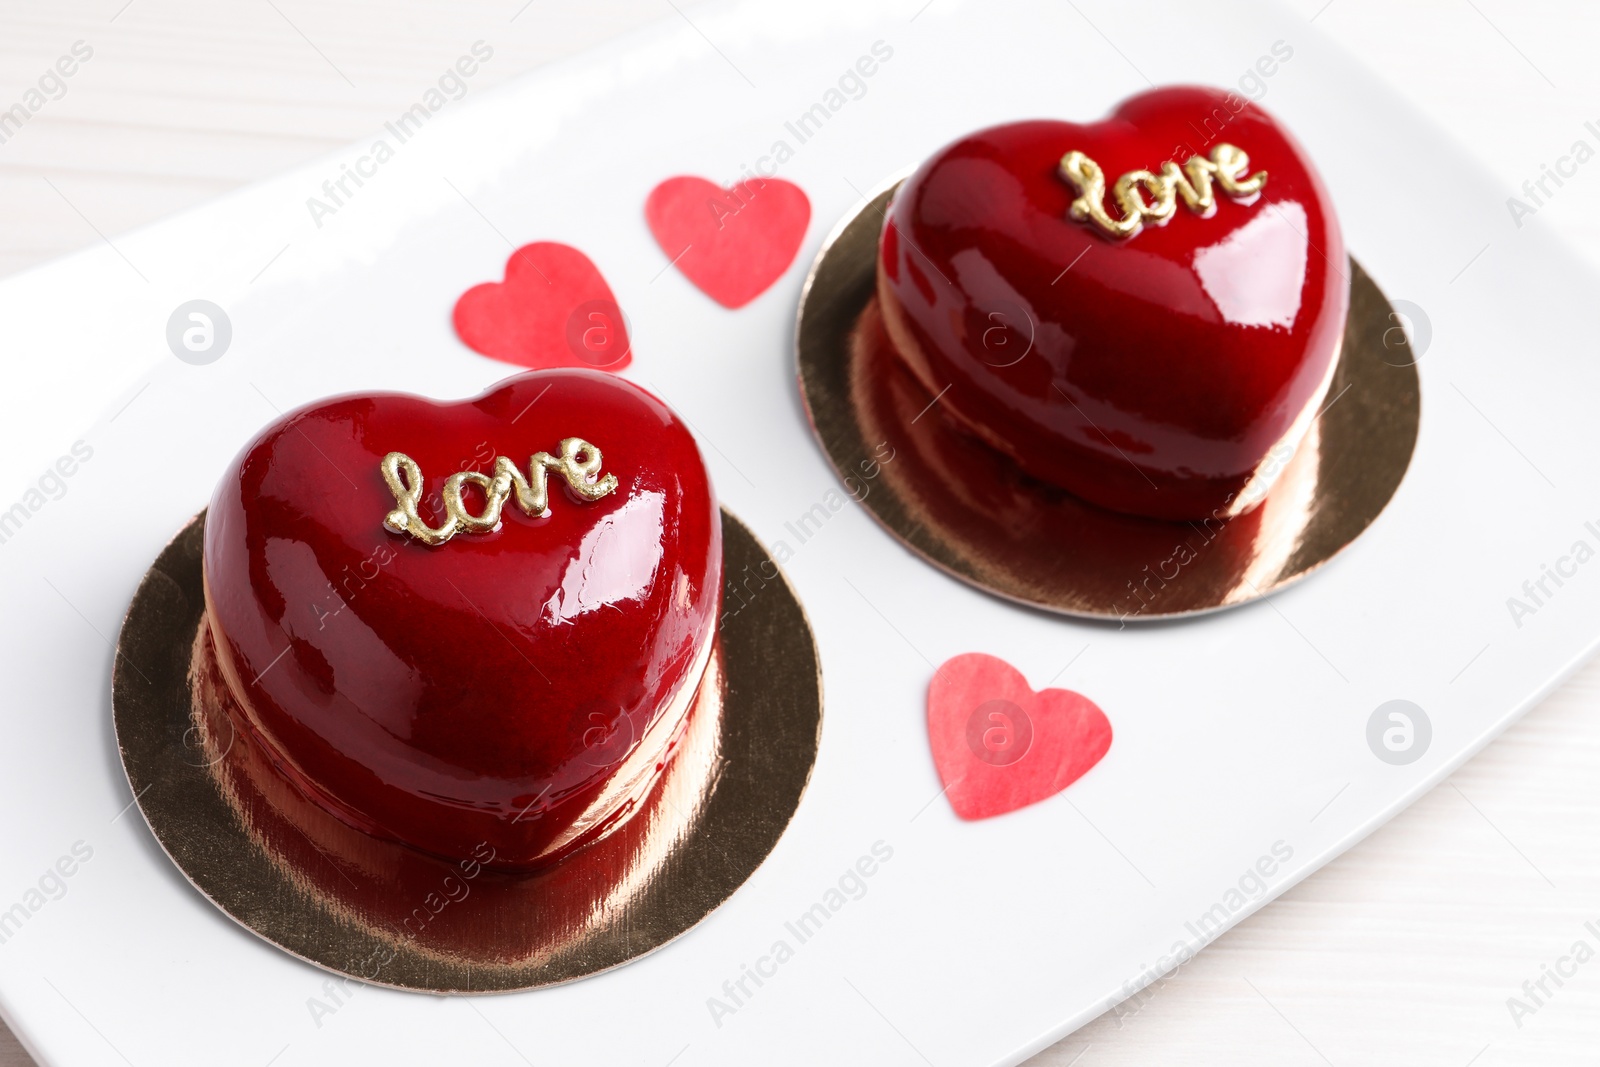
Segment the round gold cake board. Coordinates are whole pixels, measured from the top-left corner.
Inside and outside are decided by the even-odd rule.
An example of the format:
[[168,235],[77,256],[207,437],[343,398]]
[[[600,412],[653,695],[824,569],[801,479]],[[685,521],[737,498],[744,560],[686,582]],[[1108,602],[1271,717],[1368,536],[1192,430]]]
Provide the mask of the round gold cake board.
[[209,652],[201,580],[202,512],[160,554],[137,590],[119,637],[113,680],[113,712],[122,762],[142,813],[163,848],[196,888],[249,931],[307,961],[366,982],[440,993],[484,993],[529,989],[582,978],[634,960],[684,933],[732,895],[773,849],[797,808],[815,759],[822,716],[819,665],[809,624],[795,594],[750,530],[724,511],[724,602],[716,648],[680,748],[641,808],[616,831],[543,871],[524,876],[489,870],[470,860],[454,863],[360,833],[307,802],[266,765],[257,746],[232,730]]
[[1022,474],[1008,459],[967,435],[900,362],[883,327],[875,293],[877,244],[887,208],[901,182],[895,180],[840,223],[821,248],[801,295],[796,338],[800,389],[814,432],[847,490],[900,542],[949,574],[998,596],[1070,616],[1131,621],[1184,616],[1241,604],[1278,590],[1327,562],[1370,525],[1396,492],[1412,456],[1420,419],[1419,379],[1392,306],[1359,264],[1349,261],[1350,305],[1342,352],[1320,414],[1262,502],[1239,518],[1182,523],[1140,518],[1106,511]]

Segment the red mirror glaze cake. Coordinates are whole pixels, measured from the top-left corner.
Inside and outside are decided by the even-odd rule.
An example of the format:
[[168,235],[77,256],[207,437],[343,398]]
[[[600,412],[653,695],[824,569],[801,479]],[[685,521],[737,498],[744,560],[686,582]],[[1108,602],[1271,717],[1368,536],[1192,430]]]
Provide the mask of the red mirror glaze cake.
[[1265,110],[1229,92],[1170,87],[1132,97],[1101,123],[1029,121],[978,131],[948,146],[923,163],[896,193],[879,245],[878,294],[886,328],[905,364],[964,430],[1010,457],[1025,473],[1114,511],[1173,520],[1224,518],[1258,503],[1310,425],[1331,381],[1345,327],[1350,285],[1342,235],[1327,192],[1301,147]]
[[589,370],[555,370],[515,376],[475,399],[449,404],[394,393],[339,397],[304,408],[270,425],[233,461],[216,490],[205,521],[204,570],[208,626],[240,729],[302,793],[351,826],[452,860],[492,853],[496,866],[525,868],[555,861],[624,820],[671,759],[715,641],[722,567],[720,514],[708,475],[690,432],[664,403],[622,379]]

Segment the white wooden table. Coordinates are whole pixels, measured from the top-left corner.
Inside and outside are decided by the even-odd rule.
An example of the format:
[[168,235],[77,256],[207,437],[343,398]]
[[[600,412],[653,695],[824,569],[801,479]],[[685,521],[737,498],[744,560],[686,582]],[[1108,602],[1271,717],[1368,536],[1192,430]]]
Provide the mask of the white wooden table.
[[[1038,1057],[1040,1067],[1226,1063],[1234,1067],[1365,1063],[1421,1065],[1594,1064],[1600,1044],[1600,959],[1581,966],[1518,1020],[1507,1006],[1582,940],[1600,952],[1600,873],[1600,664],[1583,670],[1479,757],[1385,828],[1224,937],[1186,967]],[[496,57],[473,84],[476,91],[658,18],[685,17],[666,0],[451,0],[234,0],[0,0],[0,110],[17,101],[80,40],[94,51],[19,130],[0,125],[0,275],[94,243],[365,137],[478,37],[493,37]],[[1583,140],[1600,150],[1600,68],[1589,53],[1600,38],[1600,10],[1576,0],[1305,0],[1296,4],[1307,20],[1357,53],[1433,120],[1455,133],[1515,195]],[[1582,165],[1522,224],[1561,230],[1600,268],[1600,161]],[[8,1032],[0,1028],[0,1067],[32,1063]],[[1501,241],[1518,239],[1509,210]]]

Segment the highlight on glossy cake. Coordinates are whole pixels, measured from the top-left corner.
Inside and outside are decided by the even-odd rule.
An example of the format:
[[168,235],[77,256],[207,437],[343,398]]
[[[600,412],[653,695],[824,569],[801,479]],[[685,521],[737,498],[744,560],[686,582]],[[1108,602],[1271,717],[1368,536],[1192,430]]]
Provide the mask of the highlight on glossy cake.
[[474,399],[449,404],[396,393],[337,397],[281,417],[248,444],[223,475],[206,515],[203,568],[209,650],[226,683],[233,722],[296,790],[351,827],[437,856],[523,870],[551,864],[623,824],[669,764],[684,731],[716,639],[722,560],[720,513],[705,466],[688,429],[662,401],[622,379],[585,369],[519,374]]
[[1231,93],[1203,88],[1164,88],[1131,97],[1101,122],[1025,121],[981,130],[950,144],[925,161],[896,193],[881,234],[876,289],[887,333],[902,361],[962,431],[1005,455],[1024,473],[1106,509],[1169,521],[1238,516],[1260,502],[1295,450],[1324,400],[1337,363],[1349,304],[1349,270],[1339,225],[1325,187],[1301,147],[1264,109]]

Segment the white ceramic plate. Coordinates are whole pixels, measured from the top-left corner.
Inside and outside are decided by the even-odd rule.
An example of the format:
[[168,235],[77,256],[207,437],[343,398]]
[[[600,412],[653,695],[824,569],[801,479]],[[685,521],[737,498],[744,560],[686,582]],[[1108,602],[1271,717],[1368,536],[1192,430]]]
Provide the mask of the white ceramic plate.
[[[1517,625],[1506,602],[1582,541],[1599,548],[1600,488],[1587,445],[1600,396],[1591,277],[1533,230],[1474,259],[1502,219],[1501,193],[1405,106],[1288,12],[1234,0],[1163,10],[1161,33],[1144,33],[1118,2],[820,1],[779,20],[754,3],[710,9],[443,112],[319,229],[305,203],[368,145],[87,253],[0,284],[0,318],[8,359],[4,482],[33,511],[0,546],[0,673],[8,687],[0,784],[8,831],[0,859],[0,912],[16,924],[0,947],[0,1008],[43,1064],[519,1061],[618,1064],[1014,1063],[1127,995],[1178,944],[1196,946],[1348,847],[1470,756],[1591,651],[1600,626],[1600,564],[1578,566]],[[467,396],[512,369],[464,350],[448,326],[453,299],[471,283],[499,277],[511,240],[565,239],[594,257],[632,319],[636,360],[628,374],[674,402],[699,432],[724,501],[772,546],[784,541],[823,656],[827,711],[818,768],[797,818],[769,861],[727,905],[681,941],[627,968],[563,988],[474,1002],[347,988],[239,930],[190,889],[131,811],[109,719],[110,642],[135,584],[166,539],[203,504],[226,460],[274,412],[343,389],[400,388],[438,396]],[[1332,188],[1351,248],[1391,297],[1427,310],[1433,341],[1422,361],[1423,429],[1411,471],[1387,513],[1331,567],[1267,602],[1186,623],[1115,630],[1020,610],[935,573],[847,505],[802,541],[791,526],[836,487],[808,432],[793,384],[792,315],[804,267],[831,223],[880,180],[968,128],[1029,115],[1093,118],[1149,81],[1234,84],[1280,41],[1293,51],[1262,81],[1266,102],[1305,142]],[[988,823],[960,824],[941,799],[922,724],[930,665],[965,650],[1003,654],[1033,682],[1079,688],[1111,715],[1117,739],[1105,762],[1061,797]],[[780,172],[810,193],[816,214],[801,257],[781,282],[742,312],[720,309],[672,270],[643,227],[642,201],[658,179],[683,171],[732,180],[782,139],[796,151]],[[165,348],[167,316],[194,297],[216,301],[232,317],[233,347],[210,366],[180,364]],[[1396,697],[1427,710],[1432,744],[1415,763],[1391,766],[1367,747],[1368,717]],[[786,129],[881,40],[894,56],[803,145]],[[782,940],[794,951],[727,1016],[708,1006]],[[80,439],[93,455],[37,499],[20,490]],[[830,899],[843,904],[802,944],[786,924]],[[875,848],[893,857],[836,899],[841,877]]]

